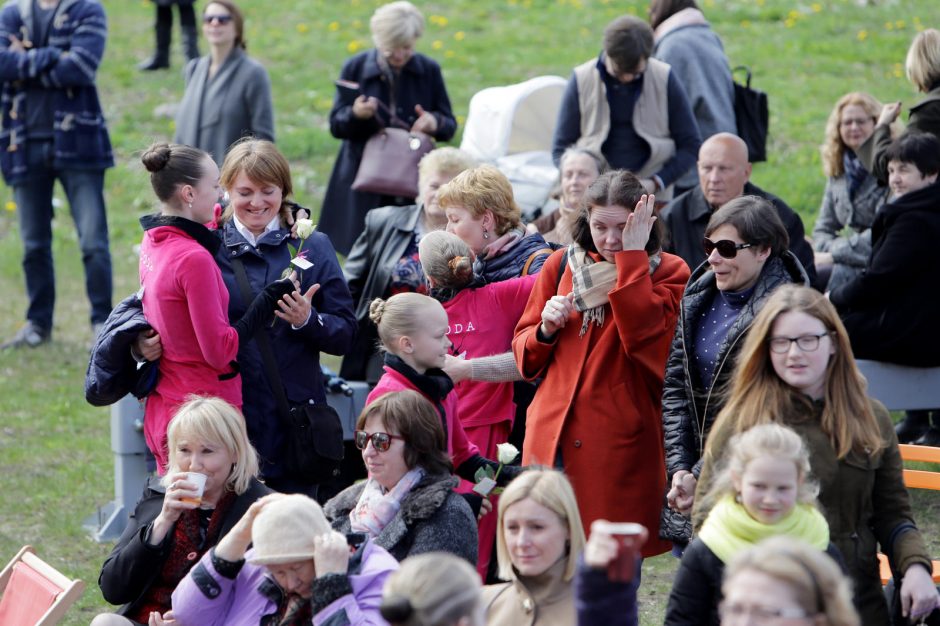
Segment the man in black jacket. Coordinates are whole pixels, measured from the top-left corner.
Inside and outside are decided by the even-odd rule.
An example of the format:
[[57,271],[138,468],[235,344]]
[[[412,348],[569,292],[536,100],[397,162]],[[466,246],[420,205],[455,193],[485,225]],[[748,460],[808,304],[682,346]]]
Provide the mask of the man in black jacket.
[[693,270],[706,259],[702,244],[705,228],[712,213],[731,200],[743,195],[754,195],[767,200],[775,207],[789,235],[790,249],[799,260],[808,274],[811,284],[815,284],[816,274],[812,247],[806,239],[802,220],[784,201],[749,182],[751,171],[746,143],[737,136],[729,133],[719,133],[711,137],[701,145],[698,158],[699,185],[677,197],[664,208],[661,215],[670,234],[664,250],[682,257]]

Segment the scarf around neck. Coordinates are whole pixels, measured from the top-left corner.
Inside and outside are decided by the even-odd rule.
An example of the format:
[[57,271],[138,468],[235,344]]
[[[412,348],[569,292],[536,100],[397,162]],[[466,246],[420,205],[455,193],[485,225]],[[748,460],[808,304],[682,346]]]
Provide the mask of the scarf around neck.
[[[604,325],[605,306],[609,301],[609,293],[616,287],[617,271],[616,264],[603,260],[595,261],[584,248],[577,244],[571,244],[568,249],[567,262],[571,271],[575,309],[582,314],[582,323],[579,336],[583,337],[586,333],[590,323],[594,322],[599,328]],[[649,257],[649,274],[653,274],[661,262],[661,256],[657,253]],[[562,273],[565,268],[559,268]]]
[[816,507],[810,504],[797,504],[790,514],[774,524],[765,524],[752,518],[741,503],[736,502],[734,496],[728,495],[720,500],[709,513],[698,536],[705,544],[726,565],[735,555],[768,537],[780,535],[786,535],[800,539],[824,552],[830,543],[828,523]]
[[349,513],[352,531],[366,533],[373,539],[378,536],[399,511],[401,507],[401,502],[424,476],[425,472],[421,467],[416,467],[405,474],[391,490],[385,491],[377,481],[370,477],[367,481],[356,506]]

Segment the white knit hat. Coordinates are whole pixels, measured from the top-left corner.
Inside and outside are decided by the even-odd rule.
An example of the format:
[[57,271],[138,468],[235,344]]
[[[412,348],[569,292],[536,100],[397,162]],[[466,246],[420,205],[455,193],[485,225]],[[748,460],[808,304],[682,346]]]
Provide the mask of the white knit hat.
[[253,521],[252,532],[253,554],[249,560],[253,564],[261,565],[286,563],[314,559],[314,538],[327,533],[332,530],[318,503],[307,496],[295,494],[282,497],[267,504]]

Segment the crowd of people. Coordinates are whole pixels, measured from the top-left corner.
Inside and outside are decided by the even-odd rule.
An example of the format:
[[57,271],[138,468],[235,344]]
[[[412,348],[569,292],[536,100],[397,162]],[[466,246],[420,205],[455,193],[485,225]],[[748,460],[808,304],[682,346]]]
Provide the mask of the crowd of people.
[[[638,624],[644,559],[671,551],[680,560],[664,619],[670,625],[761,623],[872,626],[924,618],[940,607],[929,554],[911,511],[898,442],[940,445],[940,411],[909,413],[896,427],[884,406],[868,396],[855,357],[923,367],[940,365],[939,299],[926,290],[940,231],[940,30],[919,32],[906,59],[907,76],[927,97],[912,108],[906,130],[897,121],[900,107],[859,91],[841,96],[828,119],[821,151],[826,188],[811,238],[785,200],[752,184],[748,144],[736,134],[733,81],[720,41],[694,0],[651,0],[648,21],[626,15],[607,24],[599,55],[573,68],[551,140],[559,174],[556,210],[526,224],[505,173],[451,146],[433,149],[418,164],[416,198],[353,190],[370,139],[391,125],[447,142],[458,129],[439,64],[414,49],[425,28],[421,10],[405,0],[379,6],[369,23],[375,46],[346,60],[338,80],[329,129],[341,143],[315,230],[312,211],[295,201],[289,162],[276,146],[270,81],[262,64],[247,56],[243,13],[232,0],[209,0],[200,14],[209,54],[199,57],[193,2],[157,0],[156,50],[141,71],[168,68],[173,4],[178,4],[188,64],[173,143],[155,142],[141,156],[160,210],[141,219],[140,290],[113,313],[102,173],[114,163],[94,80],[107,32],[104,9],[93,0],[36,0],[7,4],[0,13],[0,80],[4,81],[0,167],[17,200],[29,306],[26,323],[4,348],[36,347],[50,340],[54,302],[50,227],[52,186],[57,178],[65,188],[82,246],[95,343],[91,365],[98,377],[116,376],[99,363],[156,364],[156,381],[131,389],[146,399],[144,431],[156,470],[98,578],[102,593],[119,610],[96,616],[94,626],[373,624],[420,626]],[[372,385],[341,466],[342,430],[327,397],[320,352],[343,357],[342,376]],[[878,550],[890,560],[897,593],[887,600],[879,577]],[[131,316],[137,325],[131,343],[100,340],[125,329]],[[80,137],[62,118],[83,120]]]

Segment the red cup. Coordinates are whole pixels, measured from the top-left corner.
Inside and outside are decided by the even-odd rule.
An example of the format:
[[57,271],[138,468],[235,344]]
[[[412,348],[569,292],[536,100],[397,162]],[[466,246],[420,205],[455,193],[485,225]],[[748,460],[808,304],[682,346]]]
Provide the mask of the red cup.
[[592,526],[592,532],[598,531],[610,535],[617,541],[618,547],[617,556],[608,564],[607,573],[609,580],[616,582],[631,582],[636,570],[636,565],[642,545],[645,539],[646,531],[642,525],[637,523],[617,523],[598,520]]

